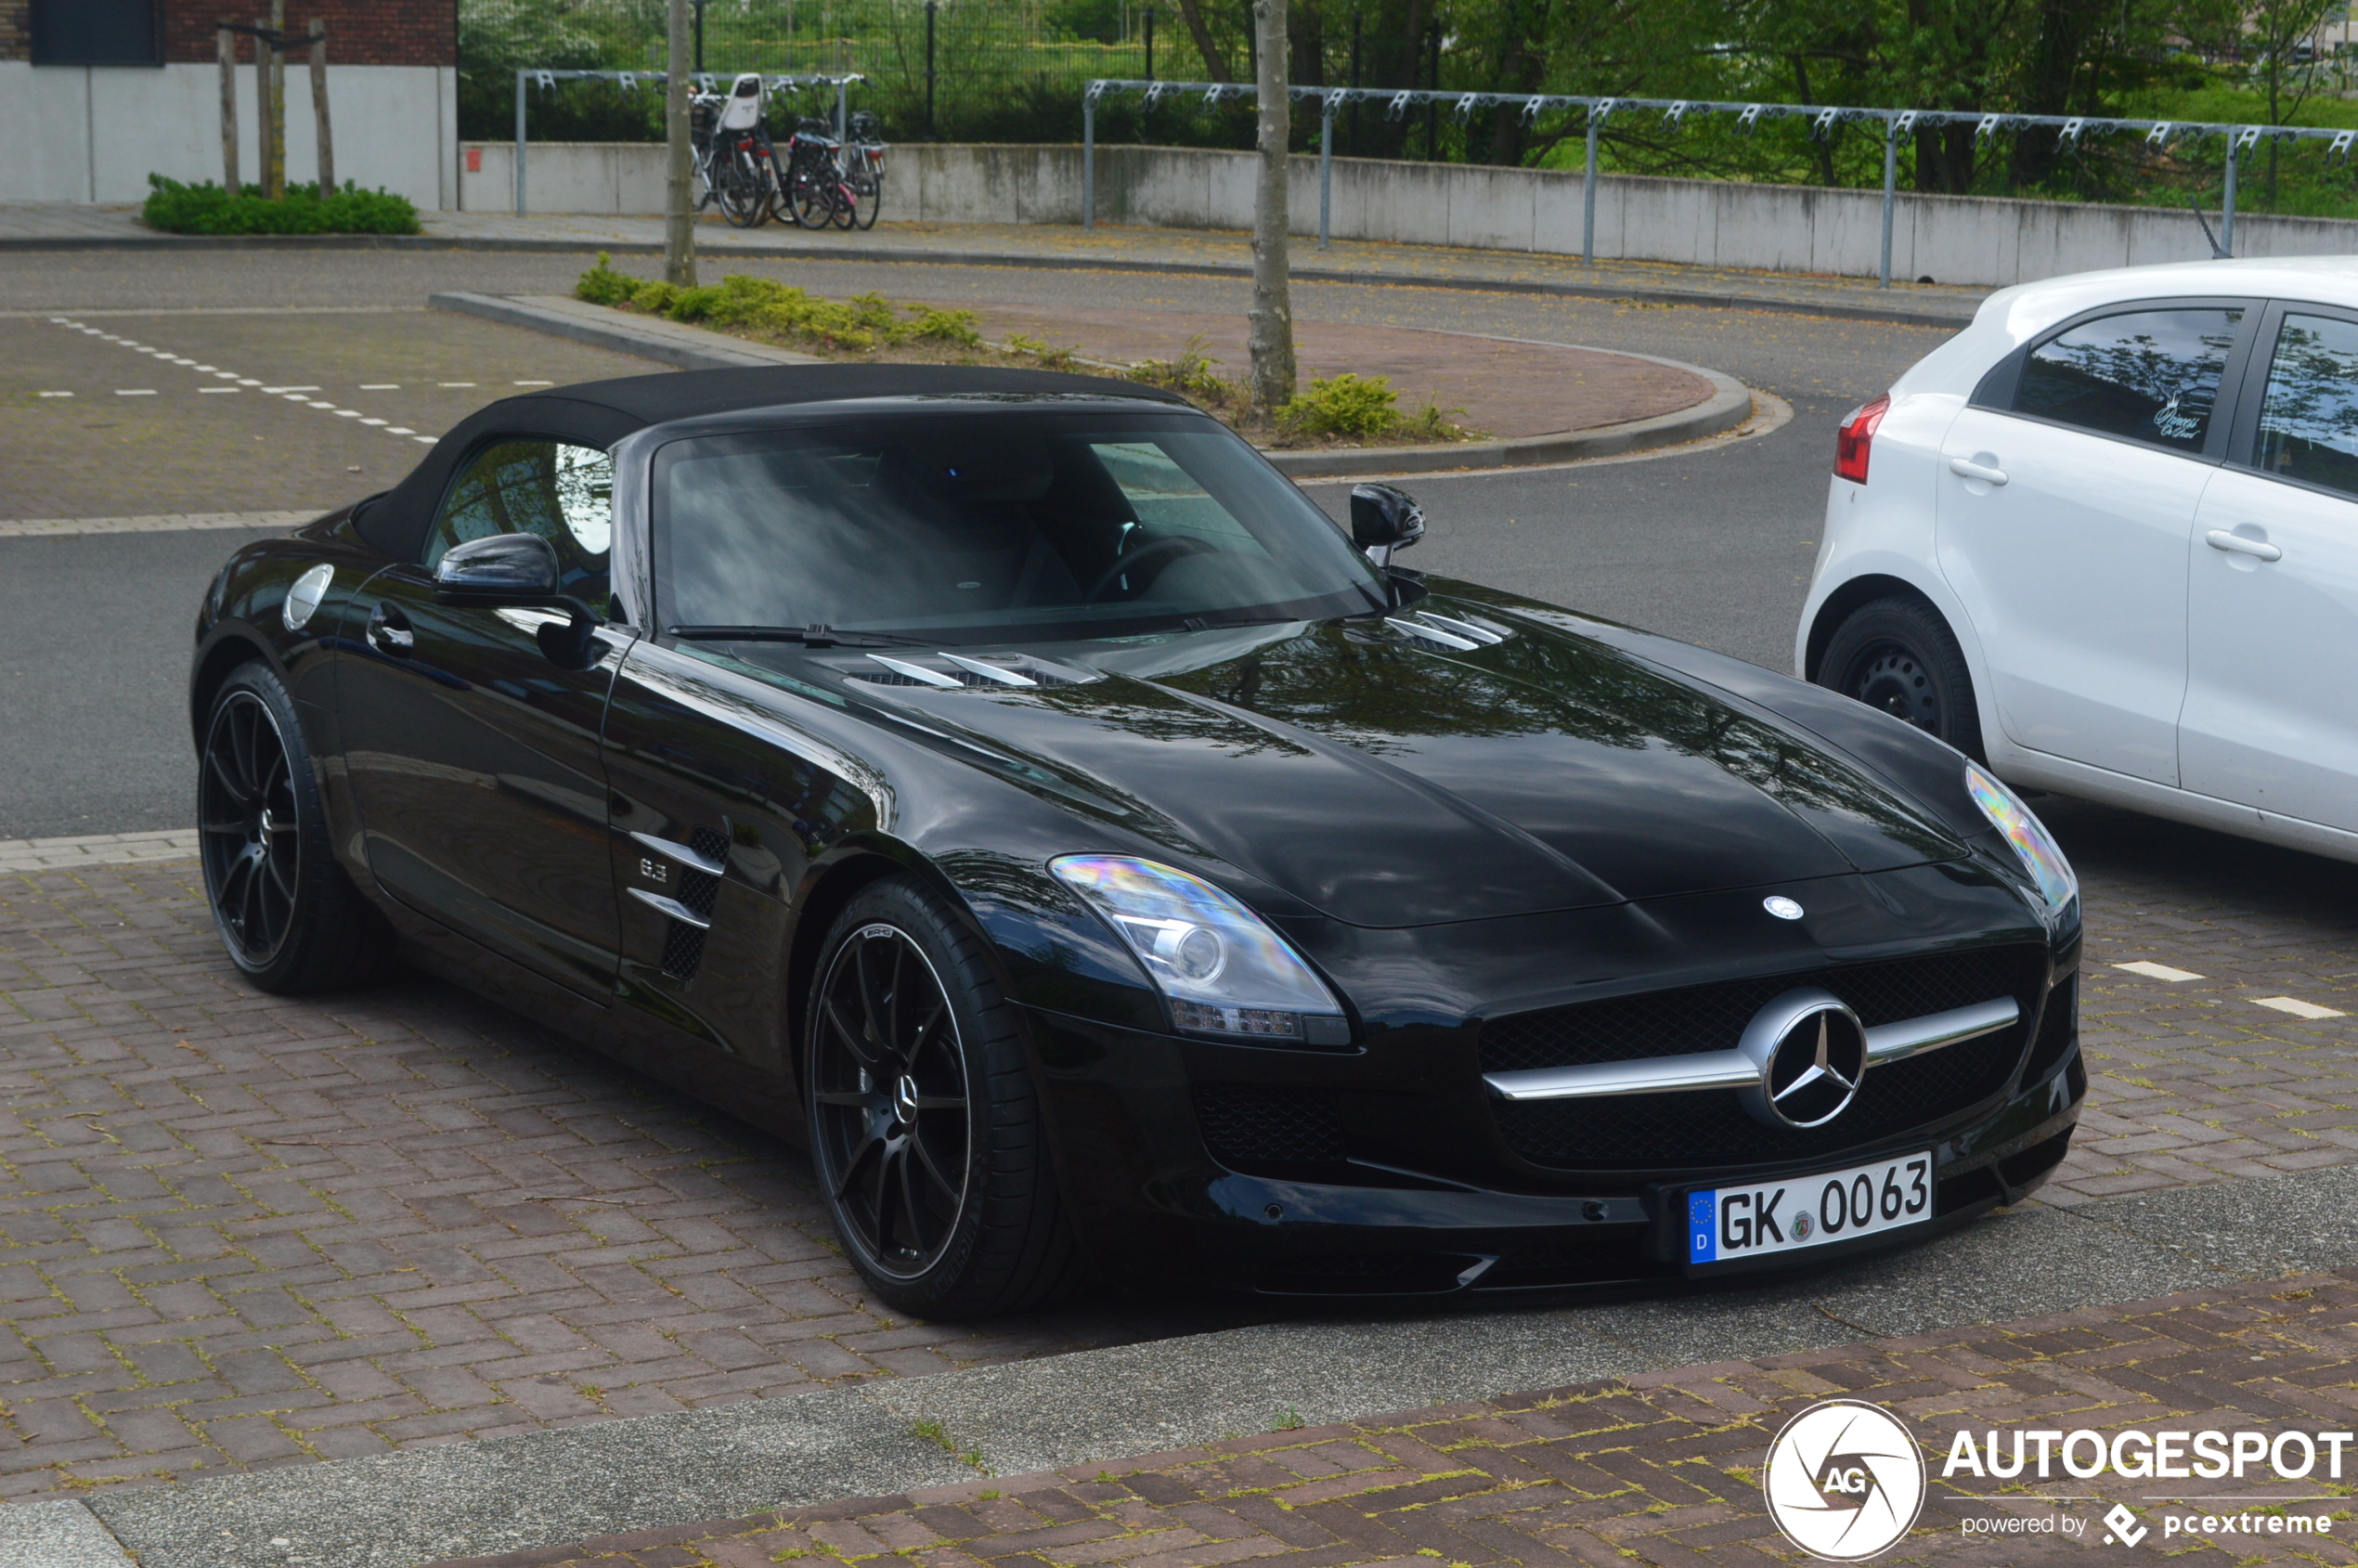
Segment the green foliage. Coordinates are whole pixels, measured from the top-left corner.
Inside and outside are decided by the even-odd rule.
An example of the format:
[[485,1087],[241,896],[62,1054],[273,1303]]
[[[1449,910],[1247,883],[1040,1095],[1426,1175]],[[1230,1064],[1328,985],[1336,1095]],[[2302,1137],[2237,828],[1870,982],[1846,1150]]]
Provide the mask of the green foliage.
[[1006,345],[1011,351],[1030,356],[1036,359],[1040,368],[1054,370],[1070,370],[1074,365],[1077,351],[1071,347],[1053,347],[1046,341],[1025,334],[1010,334]]
[[1128,373],[1130,380],[1177,394],[1212,408],[1250,401],[1238,384],[1219,376],[1214,368],[1218,363],[1204,353],[1205,337],[1198,333],[1189,339],[1177,358],[1170,360],[1144,360],[1133,365]]
[[1392,432],[1404,422],[1397,406],[1397,395],[1385,376],[1362,377],[1350,371],[1331,377],[1315,379],[1275,412],[1276,423],[1289,434],[1313,435],[1369,436]]
[[575,290],[576,296],[589,303],[603,305],[617,305],[630,299],[642,284],[642,280],[612,269],[609,253],[600,252],[595,266],[580,276]]
[[421,231],[416,207],[406,198],[382,190],[363,191],[351,184],[323,199],[315,186],[291,186],[281,201],[266,200],[258,186],[247,186],[233,193],[211,182],[189,186],[152,173],[140,218],[149,227],[165,232],[203,235],[415,234]]
[[827,300],[773,279],[732,274],[715,284],[682,290],[664,281],[645,281],[613,268],[609,255],[601,252],[596,266],[578,276],[575,296],[593,304],[618,305],[680,321],[795,339],[824,348],[863,352],[884,345],[923,340],[968,346],[980,343],[974,312],[917,305],[900,305],[874,292],[841,302]]

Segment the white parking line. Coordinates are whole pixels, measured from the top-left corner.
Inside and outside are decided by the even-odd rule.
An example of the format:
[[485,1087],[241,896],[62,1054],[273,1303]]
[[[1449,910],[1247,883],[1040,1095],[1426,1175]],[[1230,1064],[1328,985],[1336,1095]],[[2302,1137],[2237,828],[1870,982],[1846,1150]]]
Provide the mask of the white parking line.
[[541,380],[516,380],[512,384],[522,387],[551,386],[554,384],[552,381]]
[[2250,999],[2255,1004],[2312,1021],[2348,1016],[2344,1012],[2287,996]]
[[2175,983],[2196,980],[2205,978],[2200,974],[2149,961],[2136,961],[2111,965],[2114,968],[2156,979]]
[[384,390],[400,390],[400,383],[363,383],[358,389],[370,391]]
[[75,394],[71,391],[42,391],[38,393],[38,396],[45,398],[73,397]]
[[154,389],[116,389],[115,395],[121,396],[144,396],[156,395]]

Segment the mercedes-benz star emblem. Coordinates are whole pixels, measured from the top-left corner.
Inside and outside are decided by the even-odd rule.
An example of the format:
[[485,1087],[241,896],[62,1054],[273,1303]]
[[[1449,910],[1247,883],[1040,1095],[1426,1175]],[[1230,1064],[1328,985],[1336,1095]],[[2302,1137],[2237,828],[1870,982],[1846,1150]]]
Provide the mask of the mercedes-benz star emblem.
[[1865,1031],[1856,1015],[1839,998],[1818,987],[1802,987],[1787,991],[1762,1008],[1747,1025],[1737,1049],[1759,1070],[1758,1082],[1741,1092],[1745,1107],[1755,1119],[1773,1127],[1808,1129],[1825,1125],[1847,1108],[1857,1095],[1866,1065]]
[[1763,908],[1774,917],[1787,921],[1797,921],[1804,917],[1806,912],[1803,906],[1793,899],[1781,895],[1773,895],[1763,899]]

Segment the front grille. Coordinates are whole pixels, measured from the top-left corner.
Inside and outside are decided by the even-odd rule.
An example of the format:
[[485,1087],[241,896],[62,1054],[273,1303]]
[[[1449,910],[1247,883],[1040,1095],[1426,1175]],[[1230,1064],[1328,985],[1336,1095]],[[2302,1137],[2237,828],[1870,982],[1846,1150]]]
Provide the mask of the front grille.
[[1340,1162],[1346,1157],[1342,1121],[1332,1095],[1322,1090],[1250,1085],[1202,1085],[1194,1090],[1197,1113],[1204,1142],[1215,1158],[1231,1166]]
[[1825,1155],[1938,1121],[1983,1100],[2003,1086],[2022,1051],[2023,1028],[2018,1024],[1998,1032],[1869,1070],[1853,1105],[1828,1126],[1812,1130],[1772,1128],[1753,1120],[1732,1090],[1493,1104],[1493,1113],[1510,1149],[1535,1164],[1560,1168],[1684,1168],[1743,1160],[1768,1160]]
[[2014,995],[2028,1013],[2045,968],[2045,950],[2035,943],[1981,948],[1634,995],[1503,1017],[1483,1026],[1480,1045],[1481,1070],[1494,1072],[1640,1059],[1733,1049],[1753,1015],[1775,997],[1800,985],[1821,986],[1845,1001],[1868,1027],[1938,1013],[2002,996]]

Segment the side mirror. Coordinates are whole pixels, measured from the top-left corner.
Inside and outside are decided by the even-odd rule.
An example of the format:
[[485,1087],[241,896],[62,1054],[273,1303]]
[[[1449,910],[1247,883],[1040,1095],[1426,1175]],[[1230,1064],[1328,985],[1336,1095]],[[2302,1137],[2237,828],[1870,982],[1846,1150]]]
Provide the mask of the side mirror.
[[549,600],[559,592],[561,564],[553,547],[544,538],[529,533],[511,533],[465,541],[448,549],[434,565],[434,576],[435,598],[448,603],[511,603]]
[[1388,485],[1364,484],[1354,486],[1350,496],[1350,511],[1354,541],[1378,566],[1388,566],[1393,552],[1417,543],[1425,535],[1425,518],[1419,506],[1406,492]]
[[510,533],[463,542],[446,551],[434,570],[434,598],[441,603],[490,606],[551,607],[568,611],[569,622],[539,626],[536,638],[544,654],[562,667],[580,670],[594,663],[599,653],[593,634],[603,622],[587,604],[561,591],[562,564],[549,540],[529,533]]

